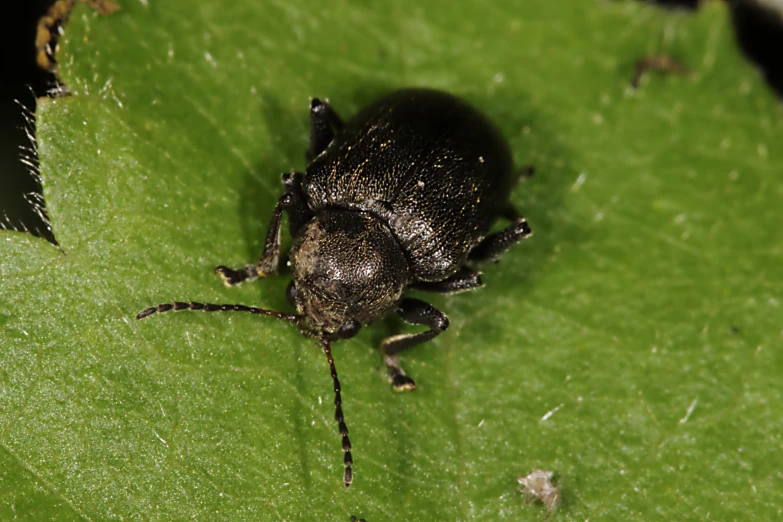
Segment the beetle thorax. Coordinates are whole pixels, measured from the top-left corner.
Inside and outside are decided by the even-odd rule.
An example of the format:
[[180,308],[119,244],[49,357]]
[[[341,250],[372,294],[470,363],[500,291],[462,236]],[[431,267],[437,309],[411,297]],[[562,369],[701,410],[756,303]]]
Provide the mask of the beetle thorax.
[[295,239],[290,256],[296,293],[296,304],[298,311],[306,316],[310,327],[328,333],[335,333],[341,326],[354,321],[364,325],[386,315],[395,309],[410,281],[409,266],[400,246],[386,225],[368,213],[335,209],[328,209],[318,214],[300,229]]

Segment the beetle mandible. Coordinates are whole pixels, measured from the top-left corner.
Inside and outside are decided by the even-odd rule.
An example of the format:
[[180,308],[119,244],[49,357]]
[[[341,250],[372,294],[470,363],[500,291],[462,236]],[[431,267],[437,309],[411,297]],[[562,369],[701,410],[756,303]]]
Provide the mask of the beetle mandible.
[[[221,265],[214,269],[229,287],[277,272],[280,256],[280,233],[283,213],[287,214],[294,242],[289,255],[293,276],[285,296],[298,313],[292,314],[239,305],[175,302],[148,308],[137,315],[137,319],[172,310],[239,311],[276,317],[295,324],[305,336],[317,339],[327,358],[335,390],[335,412],[344,451],[344,483],[347,488],[353,480],[351,446],[342,409],[341,391],[330,343],[354,336],[361,327],[396,311],[406,323],[426,325],[427,331],[390,336],[380,343],[389,379],[395,390],[415,390],[416,384],[400,367],[398,353],[432,339],[449,327],[448,317],[427,302],[403,296],[407,288],[449,294],[483,287],[478,265],[495,260],[513,244],[532,235],[527,222],[511,207],[508,197],[513,184],[511,153],[505,140],[488,119],[467,103],[449,94],[429,89],[405,89],[393,93],[367,106],[346,126],[326,101],[311,100],[308,165],[304,173],[283,174],[284,191],[273,211],[260,262],[236,270]],[[499,232],[487,234],[499,216],[512,222]]]

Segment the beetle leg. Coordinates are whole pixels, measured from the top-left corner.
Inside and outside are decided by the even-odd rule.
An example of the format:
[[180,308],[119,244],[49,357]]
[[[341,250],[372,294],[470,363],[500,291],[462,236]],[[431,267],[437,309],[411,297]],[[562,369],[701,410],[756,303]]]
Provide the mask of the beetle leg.
[[323,102],[316,98],[311,101],[310,112],[310,125],[309,148],[307,154],[307,158],[308,162],[312,160],[327,148],[333,139],[335,130],[340,131],[343,127],[343,122],[326,101]]
[[410,324],[422,324],[429,327],[428,331],[412,334],[402,334],[389,337],[380,342],[384,355],[384,361],[389,374],[389,380],[396,392],[405,390],[414,391],[416,387],[415,382],[407,376],[400,366],[398,354],[403,351],[430,340],[448,328],[449,322],[447,316],[428,303],[412,298],[406,298],[401,301],[397,312],[403,320]]
[[295,236],[299,229],[308,221],[312,218],[312,213],[305,202],[305,196],[302,190],[301,185],[303,174],[294,172],[283,174],[282,179],[286,193],[291,196],[286,207],[283,209],[287,212],[289,219],[289,229],[292,236]]
[[310,212],[303,200],[299,183],[301,174],[287,174],[282,177],[287,191],[279,199],[273,211],[265,241],[262,257],[256,265],[248,265],[240,269],[232,269],[222,265],[215,268],[214,272],[222,277],[226,286],[233,286],[249,280],[251,281],[260,277],[264,277],[277,271],[280,255],[280,233],[283,211],[288,212],[291,223],[292,230],[295,230],[309,218]]
[[425,291],[446,294],[453,294],[480,288],[484,286],[480,273],[464,268],[463,268],[445,280],[436,282],[416,282],[409,285],[409,288]]
[[468,257],[468,261],[475,264],[481,264],[497,260],[510,246],[532,235],[532,231],[524,218],[518,216],[511,225],[499,232],[488,236],[471,251]]

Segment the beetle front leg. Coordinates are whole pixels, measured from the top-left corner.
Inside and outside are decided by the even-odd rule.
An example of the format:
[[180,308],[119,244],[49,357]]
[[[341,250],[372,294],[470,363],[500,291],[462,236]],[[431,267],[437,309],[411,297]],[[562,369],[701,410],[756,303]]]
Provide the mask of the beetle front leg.
[[308,219],[310,212],[303,200],[299,183],[301,174],[284,174],[283,181],[287,192],[281,196],[273,211],[265,241],[262,257],[256,265],[248,265],[240,269],[232,269],[222,265],[215,268],[214,272],[222,277],[226,286],[232,286],[272,274],[277,271],[280,255],[280,233],[283,211],[288,212],[293,231],[295,230]]
[[416,387],[415,382],[407,376],[400,366],[398,354],[403,351],[430,340],[448,328],[449,322],[447,316],[428,303],[412,298],[407,298],[402,300],[397,311],[401,318],[409,324],[422,324],[428,326],[429,330],[414,334],[402,334],[389,337],[380,342],[384,355],[384,361],[389,374],[389,380],[396,392],[405,390],[414,391]]
[[312,160],[327,148],[333,139],[336,131],[342,130],[343,126],[343,122],[329,105],[328,102],[322,102],[318,99],[314,98],[311,103],[310,112],[310,125],[309,148],[307,154],[307,158],[308,162]]

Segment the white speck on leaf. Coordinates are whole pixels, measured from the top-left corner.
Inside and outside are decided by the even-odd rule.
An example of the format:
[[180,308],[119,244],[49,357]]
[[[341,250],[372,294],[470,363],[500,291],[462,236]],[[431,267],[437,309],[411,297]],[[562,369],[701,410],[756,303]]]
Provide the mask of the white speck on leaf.
[[698,399],[694,399],[688,408],[684,417],[679,420],[679,423],[682,424],[686,423],[689,419],[694,410],[698,403]]
[[579,174],[579,175],[574,183],[572,187],[572,191],[578,191],[585,181],[586,181],[587,174],[583,172]]
[[155,435],[164,445],[168,446],[167,442],[158,434],[156,430],[153,430],[153,431]]
[[213,68],[217,68],[217,64],[215,60],[211,54],[207,51],[208,52],[205,52],[204,56],[206,60]]
[[544,422],[551,418],[552,416],[564,406],[564,403],[562,403],[557,406],[551,410],[544,414],[540,420],[540,422]]

